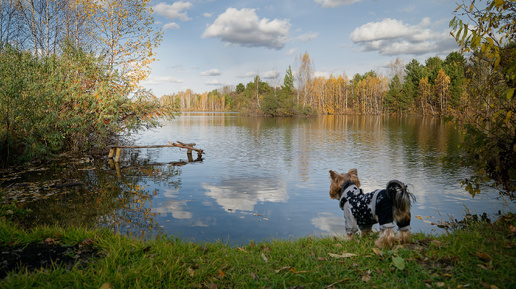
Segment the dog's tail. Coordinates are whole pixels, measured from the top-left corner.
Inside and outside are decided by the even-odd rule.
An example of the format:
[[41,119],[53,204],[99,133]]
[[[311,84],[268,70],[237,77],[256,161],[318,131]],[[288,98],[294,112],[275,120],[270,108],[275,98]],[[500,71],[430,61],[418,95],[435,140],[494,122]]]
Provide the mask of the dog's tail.
[[404,183],[397,180],[391,180],[387,185],[387,192],[389,196],[393,203],[394,209],[394,215],[395,219],[404,218],[410,213],[411,204],[411,200],[415,202],[416,200],[415,196],[410,192],[409,192],[407,187]]

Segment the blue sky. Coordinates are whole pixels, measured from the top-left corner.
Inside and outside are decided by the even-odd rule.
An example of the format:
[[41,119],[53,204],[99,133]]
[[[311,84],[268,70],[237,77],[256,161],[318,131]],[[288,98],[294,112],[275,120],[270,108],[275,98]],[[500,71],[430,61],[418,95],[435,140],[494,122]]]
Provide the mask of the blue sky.
[[350,78],[357,73],[364,73],[371,70],[387,75],[387,64],[399,58],[407,63],[415,58],[423,63],[428,58],[437,55],[444,59],[451,51],[457,50],[456,42],[450,35],[449,22],[457,5],[455,1],[445,0],[241,0],[207,0],[173,1],[156,0],[151,2],[157,27],[164,29],[163,41],[156,51],[158,60],[152,64],[152,74],[142,85],[160,96],[190,89],[198,93],[221,88],[225,85],[247,84],[258,74],[264,80],[272,84],[282,85],[285,72],[290,64],[295,71],[297,57],[305,52],[309,54],[317,76],[339,75],[345,73]]

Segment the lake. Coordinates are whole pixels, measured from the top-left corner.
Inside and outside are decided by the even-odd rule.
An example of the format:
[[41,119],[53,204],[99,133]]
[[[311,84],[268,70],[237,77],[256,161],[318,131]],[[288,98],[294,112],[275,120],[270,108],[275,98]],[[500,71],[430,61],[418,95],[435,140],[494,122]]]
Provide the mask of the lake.
[[[202,159],[187,160],[186,150],[175,148],[124,149],[121,164],[115,165],[106,158],[92,162],[88,160],[75,161],[68,165],[58,164],[29,172],[10,184],[22,183],[24,188],[36,181],[40,188],[32,188],[40,197],[31,197],[29,193],[8,193],[10,201],[24,202],[34,215],[35,223],[58,223],[64,225],[104,226],[121,233],[145,237],[167,234],[183,239],[203,242],[218,240],[236,244],[273,238],[287,239],[310,235],[344,235],[343,214],[336,201],[329,198],[329,169],[344,172],[356,167],[363,188],[367,192],[384,187],[390,179],[397,179],[409,184],[409,188],[417,198],[412,210],[412,232],[438,233],[445,232],[431,223],[456,219],[461,220],[466,213],[481,214],[485,212],[494,220],[500,212],[516,211],[514,202],[488,188],[474,198],[460,186],[460,180],[470,176],[470,170],[442,163],[442,156],[456,153],[460,135],[453,125],[444,123],[439,118],[371,116],[322,116],[314,118],[264,118],[241,116],[235,113],[184,113],[172,121],[165,121],[161,128],[145,131],[132,136],[128,141],[131,145],[154,145],[172,142],[196,143],[196,147],[205,150]],[[79,186],[62,187],[54,184],[71,181],[81,182]],[[41,188],[50,181],[60,190]]]

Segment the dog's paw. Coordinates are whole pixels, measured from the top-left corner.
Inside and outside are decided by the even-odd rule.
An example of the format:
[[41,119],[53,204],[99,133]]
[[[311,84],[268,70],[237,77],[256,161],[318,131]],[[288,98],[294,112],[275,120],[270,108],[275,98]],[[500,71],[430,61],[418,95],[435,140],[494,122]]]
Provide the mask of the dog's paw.
[[398,231],[396,234],[396,239],[402,244],[409,243],[410,241],[411,235],[410,231]]

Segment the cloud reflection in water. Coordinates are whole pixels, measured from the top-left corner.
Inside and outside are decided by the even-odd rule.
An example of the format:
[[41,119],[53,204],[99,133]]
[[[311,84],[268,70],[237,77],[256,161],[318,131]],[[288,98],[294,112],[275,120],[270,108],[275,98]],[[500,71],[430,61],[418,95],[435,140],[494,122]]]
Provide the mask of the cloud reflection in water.
[[252,212],[255,210],[255,206],[258,202],[262,203],[267,202],[279,202],[286,203],[288,199],[288,193],[286,183],[275,178],[259,177],[261,178],[248,178],[230,179],[222,180],[219,185],[203,183],[202,186],[206,191],[205,195],[216,200],[217,204],[221,206],[225,210],[229,212],[243,211]]

